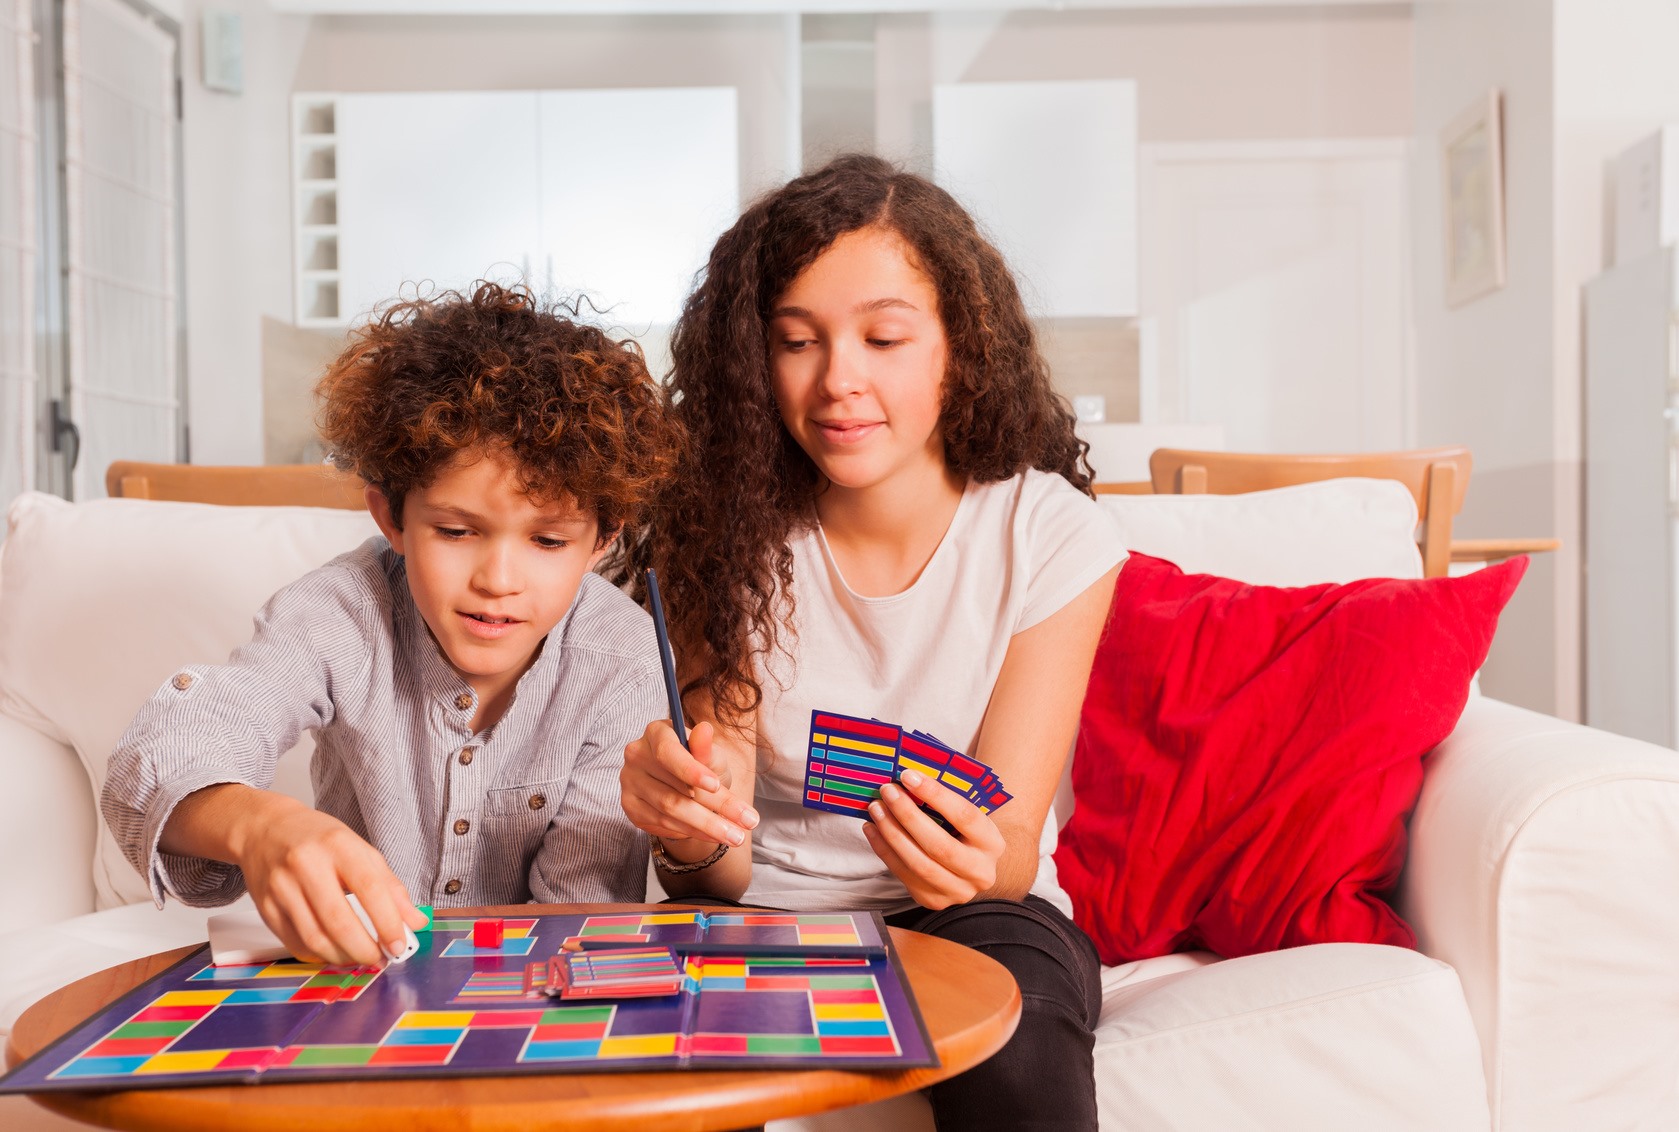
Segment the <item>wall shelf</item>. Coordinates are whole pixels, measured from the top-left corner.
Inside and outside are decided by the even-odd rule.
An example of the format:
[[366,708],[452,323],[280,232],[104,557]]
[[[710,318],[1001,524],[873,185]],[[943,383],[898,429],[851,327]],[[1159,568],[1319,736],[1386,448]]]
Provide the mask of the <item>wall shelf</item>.
[[336,94],[294,94],[292,110],[293,244],[294,274],[294,321],[297,326],[341,327],[345,322],[341,312],[338,231],[337,131],[338,103]]

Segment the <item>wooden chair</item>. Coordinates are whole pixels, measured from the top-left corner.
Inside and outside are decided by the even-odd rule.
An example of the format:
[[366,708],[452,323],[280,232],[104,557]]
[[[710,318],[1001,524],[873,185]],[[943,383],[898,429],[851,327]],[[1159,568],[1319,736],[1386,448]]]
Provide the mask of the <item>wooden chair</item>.
[[204,466],[116,461],[106,471],[106,489],[110,497],[210,503],[226,505],[307,506],[365,510],[362,480],[326,465],[230,466]]
[[1421,529],[1420,541],[1426,577],[1444,577],[1453,558],[1452,519],[1461,511],[1473,464],[1467,447],[1446,447],[1418,451],[1341,455],[1271,455],[1167,449],[1155,450],[1150,459],[1151,482],[1156,493],[1187,494],[1237,494],[1343,477],[1393,478],[1407,486],[1417,504]]

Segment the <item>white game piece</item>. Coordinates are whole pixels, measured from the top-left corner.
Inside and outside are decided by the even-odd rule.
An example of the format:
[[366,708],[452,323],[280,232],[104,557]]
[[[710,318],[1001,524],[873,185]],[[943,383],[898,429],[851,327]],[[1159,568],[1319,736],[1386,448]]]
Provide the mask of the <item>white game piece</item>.
[[369,933],[380,945],[392,962],[402,963],[419,951],[419,944],[416,934],[404,923],[404,948],[399,954],[394,954],[385,949],[383,941],[379,939],[370,917],[363,908],[355,894],[351,893],[345,895],[351,907]]

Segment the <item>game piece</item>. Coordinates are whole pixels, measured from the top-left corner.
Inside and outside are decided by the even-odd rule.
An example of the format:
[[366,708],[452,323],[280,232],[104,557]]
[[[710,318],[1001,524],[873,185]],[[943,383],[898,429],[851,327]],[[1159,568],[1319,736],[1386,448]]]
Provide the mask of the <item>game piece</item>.
[[[267,962],[290,957],[290,951],[269,928],[255,908],[220,913],[208,917],[207,927],[213,962],[219,966],[225,966]],[[386,953],[392,962],[403,962],[418,951],[419,943],[414,933],[405,927],[405,947],[397,954]],[[378,939],[371,922],[354,894],[346,894],[346,899],[369,933]]]
[[504,921],[498,918],[483,918],[473,922],[472,941],[475,948],[489,950],[500,949],[503,943]]
[[[805,1067],[900,1070],[938,1064],[909,989],[890,951],[884,921],[875,913],[690,912],[639,910],[620,913],[535,915],[503,919],[502,950],[488,955],[474,945],[477,920],[435,918],[428,943],[408,964],[371,968],[324,966],[287,961],[212,967],[204,947],[108,1006],[0,1080],[0,1094],[243,1083],[378,1079],[642,1069]],[[600,941],[612,936],[640,936],[636,946],[560,952],[564,939]]]

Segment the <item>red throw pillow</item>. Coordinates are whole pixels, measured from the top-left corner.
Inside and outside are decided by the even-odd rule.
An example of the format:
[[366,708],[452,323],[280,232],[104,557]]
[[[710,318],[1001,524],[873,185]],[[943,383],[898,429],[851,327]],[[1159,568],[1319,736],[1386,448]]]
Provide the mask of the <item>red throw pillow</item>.
[[1077,919],[1108,965],[1200,947],[1228,957],[1319,942],[1356,941],[1415,946],[1412,930],[1381,898],[1396,882],[1405,857],[1405,821],[1421,789],[1423,756],[1450,733],[1466,704],[1471,678],[1487,656],[1498,618],[1528,566],[1524,557],[1458,578],[1365,581],[1300,588],[1262,587],[1208,575],[1186,575],[1170,563],[1134,553],[1122,571],[1083,707],[1073,770],[1076,808],[1055,853],[1060,879],[1075,904]]

